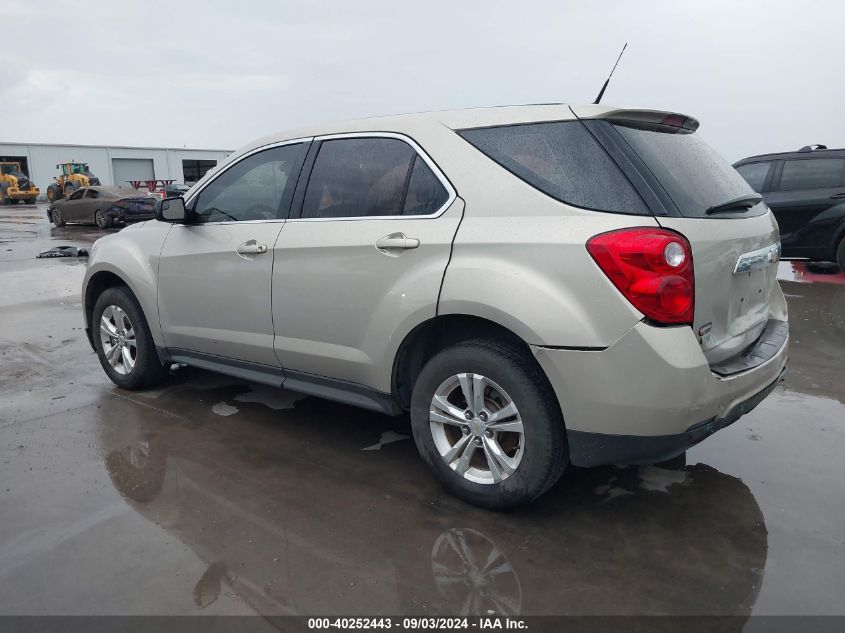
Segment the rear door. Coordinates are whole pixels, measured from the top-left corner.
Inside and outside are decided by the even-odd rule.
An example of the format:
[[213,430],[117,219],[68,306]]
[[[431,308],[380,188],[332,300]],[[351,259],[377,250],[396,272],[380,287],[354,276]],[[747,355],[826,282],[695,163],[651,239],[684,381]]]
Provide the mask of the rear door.
[[250,153],[221,172],[187,201],[190,223],[173,226],[164,243],[160,258],[158,291],[160,323],[167,347],[172,350],[216,356],[274,367],[279,365],[273,350],[273,324],[271,310],[271,273],[273,266],[273,246],[282,230],[307,148],[307,142],[295,142]]
[[764,202],[741,208],[717,206],[737,198],[759,197],[734,168],[705,143],[696,132],[697,122],[682,115],[639,111],[633,116],[624,112],[610,114],[609,120],[590,122],[597,134],[605,134],[626,157],[663,205],[656,218],[660,225],[677,231],[687,238],[692,248],[695,279],[695,310],[693,328],[710,363],[714,364],[737,354],[760,336],[769,318],[771,300],[780,292],[776,278],[779,243],[777,223]]
[[772,191],[768,194],[766,199],[779,224],[784,255],[797,257],[814,255],[831,241],[831,230],[835,229],[840,217],[837,213],[835,221],[828,225],[821,216],[833,206],[845,203],[845,157],[835,158],[809,157],[784,160]]
[[464,205],[441,172],[412,140],[393,133],[339,135],[318,140],[307,186],[298,191],[292,214],[276,244],[272,294],[276,352],[290,381],[298,373],[326,376],[389,391],[388,376],[393,359],[387,350],[415,324],[435,315],[437,296]]

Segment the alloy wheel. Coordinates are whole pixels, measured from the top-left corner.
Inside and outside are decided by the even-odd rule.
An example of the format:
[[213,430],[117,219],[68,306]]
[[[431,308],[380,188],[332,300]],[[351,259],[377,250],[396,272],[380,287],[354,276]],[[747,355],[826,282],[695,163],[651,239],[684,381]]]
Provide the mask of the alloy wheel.
[[117,374],[128,375],[134,370],[137,358],[137,344],[133,325],[128,316],[123,309],[115,305],[110,305],[103,311],[100,323],[100,337],[103,353],[107,361]]
[[523,423],[515,404],[503,388],[485,376],[472,373],[455,374],[447,379],[437,388],[431,402],[429,414],[430,429],[436,448],[447,465],[466,480],[481,484],[496,484],[506,479],[515,472],[524,454],[525,442]]

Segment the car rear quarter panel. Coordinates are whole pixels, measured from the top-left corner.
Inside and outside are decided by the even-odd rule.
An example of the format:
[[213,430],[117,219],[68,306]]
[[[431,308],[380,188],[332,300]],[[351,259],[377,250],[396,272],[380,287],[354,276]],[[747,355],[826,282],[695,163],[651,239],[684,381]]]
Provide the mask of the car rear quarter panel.
[[518,179],[452,132],[453,142],[443,161],[444,167],[466,205],[464,217],[456,236],[451,259],[445,275],[437,314],[466,314],[489,319],[511,330],[531,345],[600,348],[608,347],[642,319],[643,315],[627,302],[598,267],[586,249],[586,240],[597,234],[625,227],[658,225],[653,217],[599,212],[576,208],[550,198]]
[[[83,281],[82,298],[84,304],[90,281],[98,272],[109,272],[121,278],[137,298],[142,308],[156,346],[165,347],[158,316],[157,297],[157,283],[159,256],[163,242],[171,226],[165,223],[152,221],[142,224],[134,225],[117,233],[106,236],[97,240],[91,250],[88,267]],[[86,327],[90,326],[85,312]]]

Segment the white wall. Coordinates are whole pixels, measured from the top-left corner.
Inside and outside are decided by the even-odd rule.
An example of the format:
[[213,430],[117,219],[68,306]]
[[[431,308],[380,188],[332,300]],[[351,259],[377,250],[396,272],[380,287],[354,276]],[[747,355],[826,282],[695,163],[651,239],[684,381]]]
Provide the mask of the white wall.
[[216,160],[219,164],[233,151],[229,150],[212,150],[161,148],[146,148],[62,145],[26,144],[6,143],[0,142],[0,156],[27,156],[30,177],[41,190],[42,199],[46,194],[47,187],[59,173],[55,164],[72,161],[88,163],[91,170],[100,180],[103,185],[124,184],[113,182],[111,158],[137,158],[152,159],[154,163],[155,179],[171,179],[179,182],[183,181],[182,160]]

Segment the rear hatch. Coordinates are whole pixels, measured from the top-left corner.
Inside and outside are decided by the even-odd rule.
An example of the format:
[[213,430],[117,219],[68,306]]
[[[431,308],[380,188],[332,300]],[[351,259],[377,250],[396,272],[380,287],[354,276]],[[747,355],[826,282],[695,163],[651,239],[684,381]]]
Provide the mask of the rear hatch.
[[738,173],[695,133],[699,122],[683,115],[651,111],[616,110],[588,106],[572,109],[610,153],[642,194],[661,226],[682,233],[691,244],[695,278],[695,307],[693,328],[709,363],[713,365],[734,356],[753,343],[763,332],[769,316],[769,303],[777,289],[776,271],[779,252],[779,234],[776,222],[766,206]]

